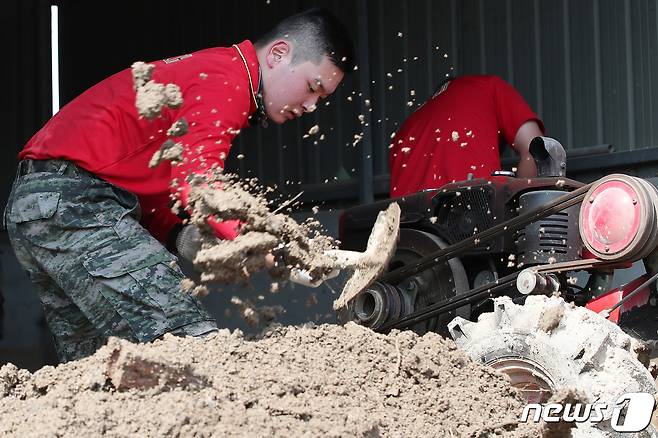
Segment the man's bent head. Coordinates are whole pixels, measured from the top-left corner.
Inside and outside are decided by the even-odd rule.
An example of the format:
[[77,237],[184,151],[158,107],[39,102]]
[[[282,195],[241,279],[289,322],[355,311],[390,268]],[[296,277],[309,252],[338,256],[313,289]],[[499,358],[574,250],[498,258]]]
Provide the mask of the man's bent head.
[[280,124],[300,116],[305,112],[313,112],[319,99],[325,98],[334,92],[346,74],[352,70],[354,65],[354,47],[343,24],[326,9],[313,9],[284,19],[255,43],[263,78],[263,97],[267,116],[276,123]]

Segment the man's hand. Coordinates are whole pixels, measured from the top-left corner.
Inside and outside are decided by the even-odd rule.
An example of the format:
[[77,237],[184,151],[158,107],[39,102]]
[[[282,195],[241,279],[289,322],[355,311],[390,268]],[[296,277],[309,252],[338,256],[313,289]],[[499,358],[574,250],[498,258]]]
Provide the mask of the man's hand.
[[291,270],[290,281],[299,284],[309,287],[317,287],[325,281],[332,278],[336,277],[340,272],[338,269],[334,269],[327,274],[319,278],[313,278],[308,271],[300,269],[295,268]]

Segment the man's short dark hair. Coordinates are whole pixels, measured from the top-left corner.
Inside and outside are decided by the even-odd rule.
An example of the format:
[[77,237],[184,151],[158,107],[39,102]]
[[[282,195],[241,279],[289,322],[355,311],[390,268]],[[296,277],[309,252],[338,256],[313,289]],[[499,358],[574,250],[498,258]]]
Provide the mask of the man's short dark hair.
[[254,45],[260,49],[278,38],[291,40],[294,44],[292,64],[306,61],[310,61],[318,65],[325,54],[335,66],[345,73],[352,71],[355,64],[354,46],[346,28],[332,13],[323,8],[314,8],[292,16],[281,21],[259,39]]

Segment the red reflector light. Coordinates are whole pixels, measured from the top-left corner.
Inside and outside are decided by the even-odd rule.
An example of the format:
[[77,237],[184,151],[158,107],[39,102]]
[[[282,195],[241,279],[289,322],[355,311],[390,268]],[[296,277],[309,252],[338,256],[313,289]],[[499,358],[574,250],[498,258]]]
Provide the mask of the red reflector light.
[[617,174],[605,177],[592,185],[580,209],[579,224],[581,237],[586,248],[598,258],[610,260],[620,259],[640,259],[656,246],[656,215],[655,206],[658,196],[655,187],[640,179],[630,176]]
[[617,253],[627,247],[636,236],[640,225],[640,206],[638,202],[638,195],[631,186],[621,181],[609,181],[602,184],[591,193],[581,209],[583,218],[582,229],[585,239],[597,252],[606,253]]

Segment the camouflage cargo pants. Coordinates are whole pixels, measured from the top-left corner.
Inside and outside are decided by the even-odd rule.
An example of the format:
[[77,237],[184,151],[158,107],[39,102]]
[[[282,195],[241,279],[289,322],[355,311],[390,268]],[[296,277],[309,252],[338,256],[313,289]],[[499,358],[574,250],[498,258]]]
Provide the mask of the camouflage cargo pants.
[[149,342],[168,332],[176,334],[198,336],[217,329],[215,322],[196,298],[180,292],[179,283],[184,277],[173,256],[139,224],[139,208],[136,196],[98,178],[67,161],[22,161],[5,211],[5,219],[10,241],[20,263],[26,270],[38,293],[61,360],[66,361],[90,355],[111,336],[118,336],[136,342]]

